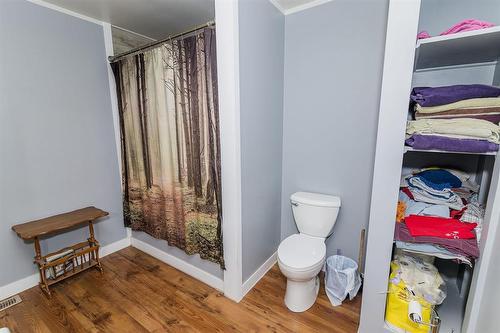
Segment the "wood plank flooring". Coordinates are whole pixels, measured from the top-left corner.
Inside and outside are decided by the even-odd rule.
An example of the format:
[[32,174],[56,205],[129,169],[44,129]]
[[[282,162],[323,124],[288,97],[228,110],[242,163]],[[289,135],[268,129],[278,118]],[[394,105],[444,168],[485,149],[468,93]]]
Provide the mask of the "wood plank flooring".
[[103,258],[104,274],[91,270],[54,286],[52,299],[48,300],[37,287],[21,293],[23,302],[0,313],[0,327],[7,326],[14,332],[26,333],[33,332],[166,332],[329,332],[348,333],[357,331],[361,296],[339,307],[332,307],[322,288],[316,304],[304,313],[293,313],[288,311],[283,302],[286,281],[276,265],[239,304],[226,298],[219,292],[181,272],[134,248],[130,247]]

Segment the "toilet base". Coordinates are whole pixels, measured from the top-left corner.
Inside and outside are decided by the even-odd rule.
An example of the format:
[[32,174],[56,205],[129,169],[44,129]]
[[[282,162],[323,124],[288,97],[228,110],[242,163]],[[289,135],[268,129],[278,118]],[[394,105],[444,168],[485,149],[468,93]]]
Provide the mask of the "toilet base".
[[316,276],[310,280],[304,281],[293,281],[288,279],[287,282],[285,298],[285,303],[288,309],[294,312],[301,312],[305,311],[311,307],[315,303],[319,290],[320,282],[318,276]]

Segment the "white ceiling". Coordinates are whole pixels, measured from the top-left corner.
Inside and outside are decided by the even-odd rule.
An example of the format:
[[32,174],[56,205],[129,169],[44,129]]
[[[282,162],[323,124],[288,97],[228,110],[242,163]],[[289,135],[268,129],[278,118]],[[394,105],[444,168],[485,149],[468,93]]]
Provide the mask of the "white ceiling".
[[92,18],[147,36],[156,39],[161,39],[167,37],[171,34],[180,32],[194,26],[203,24],[215,18],[214,0],[44,0],[47,2]]

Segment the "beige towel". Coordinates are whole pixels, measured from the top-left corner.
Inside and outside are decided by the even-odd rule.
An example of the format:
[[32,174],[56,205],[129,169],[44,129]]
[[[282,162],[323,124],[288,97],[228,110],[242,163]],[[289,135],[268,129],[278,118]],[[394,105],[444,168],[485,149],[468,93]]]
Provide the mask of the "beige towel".
[[[478,107],[476,108],[467,108],[453,109],[445,111],[432,113],[425,113],[415,112],[415,119],[432,118],[475,118],[479,116],[493,116],[500,115],[500,107]],[[476,119],[481,119],[480,117]]]
[[494,124],[488,121],[478,119],[466,118],[460,118],[456,119],[423,119],[412,121],[408,121],[406,130],[407,134],[429,134],[450,136],[457,137],[473,138],[487,140],[494,143],[500,144],[500,126]]
[[448,104],[436,106],[428,107],[423,107],[416,103],[415,110],[420,113],[433,113],[451,110],[454,109],[466,108],[489,107],[500,107],[500,97],[493,97],[489,98],[477,98],[464,100]]

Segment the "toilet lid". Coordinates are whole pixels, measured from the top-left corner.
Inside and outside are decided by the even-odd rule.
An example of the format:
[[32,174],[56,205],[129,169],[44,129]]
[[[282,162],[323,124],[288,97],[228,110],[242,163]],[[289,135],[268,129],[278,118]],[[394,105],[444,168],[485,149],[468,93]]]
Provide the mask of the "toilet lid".
[[324,240],[322,239],[300,234],[294,234],[282,241],[278,249],[278,259],[284,264],[292,268],[303,269],[314,265],[323,260],[326,254],[326,248]]

